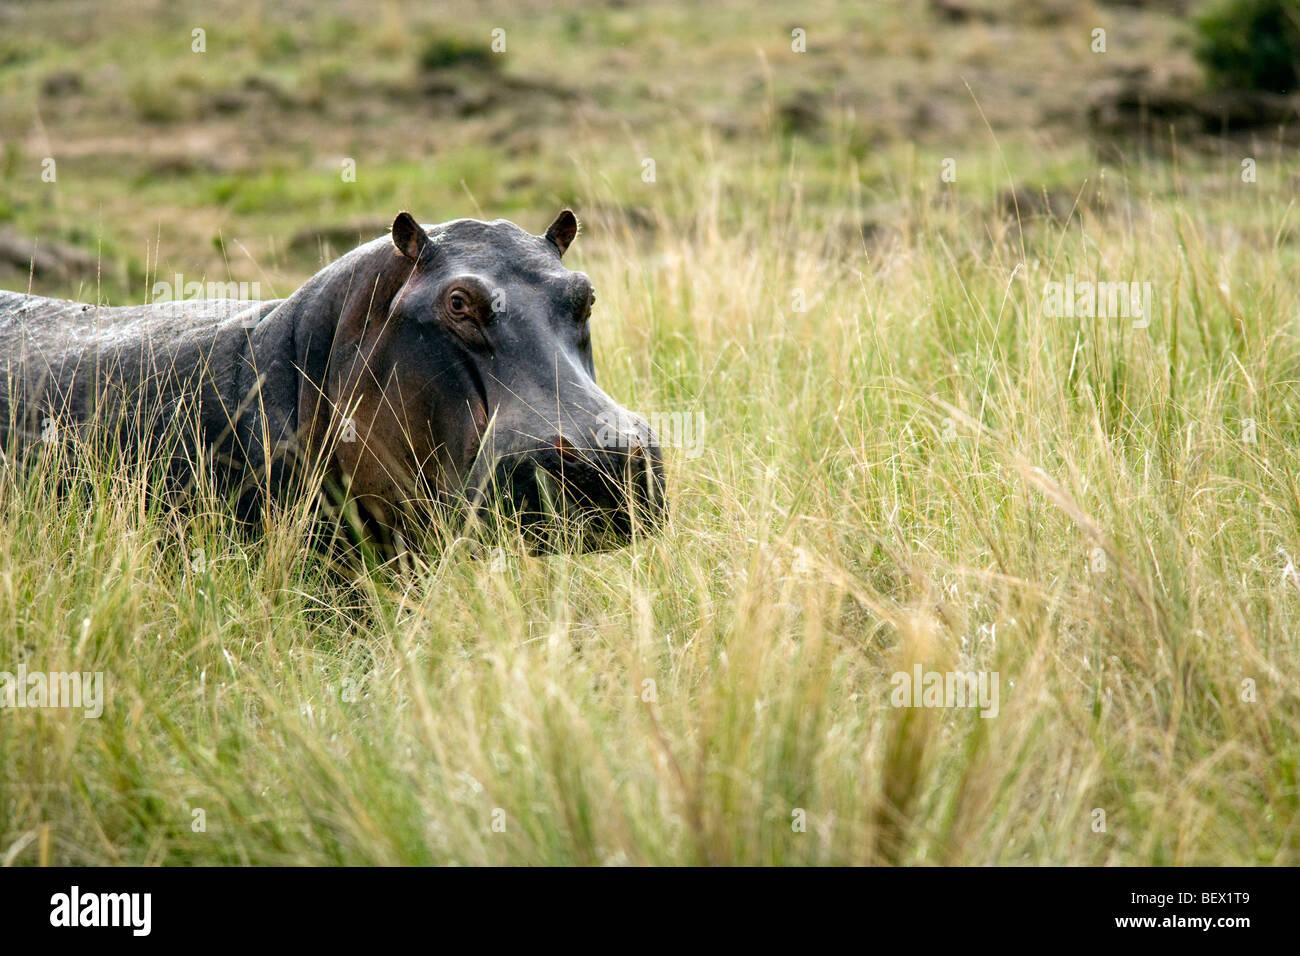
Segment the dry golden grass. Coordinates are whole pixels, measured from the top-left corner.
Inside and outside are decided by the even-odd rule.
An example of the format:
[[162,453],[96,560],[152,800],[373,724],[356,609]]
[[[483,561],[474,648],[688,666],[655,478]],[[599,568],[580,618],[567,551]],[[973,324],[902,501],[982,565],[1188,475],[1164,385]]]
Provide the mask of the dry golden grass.
[[[110,698],[98,721],[64,711],[8,710],[0,721],[0,847],[9,863],[1295,863],[1298,678],[1294,622],[1300,599],[1296,433],[1297,291],[1285,169],[1193,204],[1173,193],[1060,223],[972,228],[969,208],[946,199],[937,180],[903,201],[889,234],[865,250],[824,219],[810,226],[792,202],[727,207],[711,181],[742,189],[763,159],[727,170],[701,162],[681,190],[711,199],[655,237],[650,257],[630,224],[612,219],[584,236],[584,264],[601,291],[597,359],[606,387],[637,410],[704,414],[703,443],[670,451],[671,521],[662,533],[611,555],[534,557],[507,543],[496,561],[444,540],[413,564],[338,577],[304,544],[312,508],[297,502],[255,539],[234,538],[224,504],[213,497],[185,519],[155,501],[139,468],[42,462],[0,486],[0,659],[49,670],[104,671]],[[1152,323],[1045,315],[1044,284],[1067,276],[1152,283]],[[891,706],[891,677],[922,668],[998,674],[998,713]],[[1137,170],[1122,191],[1144,196],[1159,177]],[[80,477],[58,494],[53,481],[71,469]]]

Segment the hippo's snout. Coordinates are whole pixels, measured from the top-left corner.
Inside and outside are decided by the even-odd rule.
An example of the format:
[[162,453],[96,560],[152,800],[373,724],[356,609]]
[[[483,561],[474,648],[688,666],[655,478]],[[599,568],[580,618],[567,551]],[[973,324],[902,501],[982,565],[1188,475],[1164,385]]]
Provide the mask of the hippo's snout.
[[559,547],[562,541],[591,551],[625,544],[636,530],[652,530],[666,515],[661,447],[648,427],[639,422],[639,427],[610,429],[602,427],[585,436],[557,434],[499,457],[493,472],[502,508],[517,522],[527,538],[544,548]]

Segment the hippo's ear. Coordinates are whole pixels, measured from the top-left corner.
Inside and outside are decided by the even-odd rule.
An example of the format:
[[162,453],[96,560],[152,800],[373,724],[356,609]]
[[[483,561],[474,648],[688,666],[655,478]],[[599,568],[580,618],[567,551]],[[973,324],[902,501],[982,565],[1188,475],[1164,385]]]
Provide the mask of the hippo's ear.
[[578,233],[579,223],[575,215],[571,210],[566,208],[561,211],[546,231],[545,238],[553,243],[558,249],[561,256],[564,254]]
[[392,238],[395,248],[411,261],[418,261],[422,251],[428,240],[428,235],[425,231],[407,211],[401,211],[396,217],[392,226]]

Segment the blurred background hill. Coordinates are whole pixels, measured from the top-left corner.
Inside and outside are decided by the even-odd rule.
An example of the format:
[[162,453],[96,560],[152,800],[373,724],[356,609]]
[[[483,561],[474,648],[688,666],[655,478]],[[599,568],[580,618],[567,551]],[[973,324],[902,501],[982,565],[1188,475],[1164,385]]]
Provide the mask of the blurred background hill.
[[[1190,3],[952,0],[784,4],[594,3],[203,2],[0,3],[0,284],[25,288],[34,254],[33,291],[139,302],[154,275],[260,283],[264,295],[284,295],[328,258],[382,232],[401,207],[430,222],[463,216],[507,217],[540,231],[559,205],[574,205],[594,236],[609,228],[649,234],[689,219],[700,197],[723,190],[722,214],[756,203],[799,203],[801,216],[855,242],[887,236],[900,203],[941,198],[940,163],[956,158],[970,217],[1057,216],[1105,202],[1098,165],[1131,166],[1172,147],[1223,153],[1223,131],[1254,139],[1256,152],[1278,147],[1295,123],[1294,99],[1204,101],[1208,75],[1196,55],[1203,38]],[[1212,62],[1216,77],[1235,77],[1230,49]],[[1229,21],[1222,46],[1242,41]],[[1295,8],[1276,2],[1284,22]]]

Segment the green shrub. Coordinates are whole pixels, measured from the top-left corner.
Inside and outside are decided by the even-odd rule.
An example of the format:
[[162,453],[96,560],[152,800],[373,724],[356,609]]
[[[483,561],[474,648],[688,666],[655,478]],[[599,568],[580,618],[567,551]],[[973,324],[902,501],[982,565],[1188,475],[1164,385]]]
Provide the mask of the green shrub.
[[1206,69],[1212,86],[1222,89],[1248,89],[1284,93],[1295,92],[1300,75],[1300,0],[1228,0],[1197,19],[1198,38],[1197,57]]
[[420,68],[425,71],[433,71],[467,66],[493,70],[497,64],[496,58],[485,43],[471,43],[461,38],[442,35],[433,35],[422,44],[418,57]]

